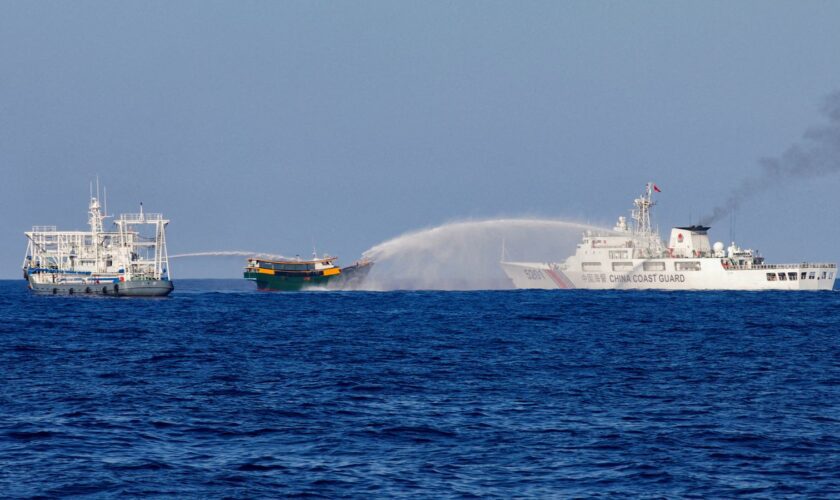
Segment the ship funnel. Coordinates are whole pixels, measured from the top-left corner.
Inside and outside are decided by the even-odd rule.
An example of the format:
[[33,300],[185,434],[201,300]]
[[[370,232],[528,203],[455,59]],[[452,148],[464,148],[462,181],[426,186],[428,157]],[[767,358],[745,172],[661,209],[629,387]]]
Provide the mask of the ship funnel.
[[677,227],[672,228],[668,246],[671,250],[674,257],[701,257],[709,254],[712,250],[707,232],[710,228],[707,226],[691,225],[693,226]]

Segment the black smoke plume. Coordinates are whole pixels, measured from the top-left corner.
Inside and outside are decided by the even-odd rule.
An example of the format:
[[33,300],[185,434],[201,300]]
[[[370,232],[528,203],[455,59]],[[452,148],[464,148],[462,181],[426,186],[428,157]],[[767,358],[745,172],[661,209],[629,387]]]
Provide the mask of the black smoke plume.
[[840,91],[836,91],[826,97],[821,110],[829,124],[812,128],[806,131],[800,142],[790,147],[779,156],[774,158],[762,158],[759,162],[760,170],[759,175],[745,179],[736,186],[723,203],[714,208],[712,212],[701,219],[701,224],[708,225],[726,216],[747,200],[781,183],[816,178],[840,172]]

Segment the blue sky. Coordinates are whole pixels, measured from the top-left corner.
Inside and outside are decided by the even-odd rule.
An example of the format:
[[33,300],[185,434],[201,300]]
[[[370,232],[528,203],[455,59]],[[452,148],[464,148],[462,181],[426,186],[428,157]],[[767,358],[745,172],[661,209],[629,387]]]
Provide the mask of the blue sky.
[[[533,215],[611,224],[650,178],[663,189],[655,218],[662,227],[686,223],[722,201],[741,179],[759,173],[758,158],[779,155],[824,119],[818,111],[823,97],[840,88],[840,2],[0,2],[0,278],[17,278],[25,247],[23,232],[33,225],[54,224],[68,229],[84,227],[89,181],[97,175],[108,185],[110,212],[133,211],[141,200],[149,211],[163,211],[172,221],[169,232],[170,253],[241,249],[290,254],[309,252],[313,244],[349,261],[374,244],[406,231],[463,218]],[[840,211],[838,175],[781,185],[741,205],[734,233],[742,245],[760,248],[770,261],[840,260],[840,238],[832,222]],[[242,259],[203,259],[173,264],[177,277],[238,276]],[[712,229],[713,239],[728,239],[729,219]]]

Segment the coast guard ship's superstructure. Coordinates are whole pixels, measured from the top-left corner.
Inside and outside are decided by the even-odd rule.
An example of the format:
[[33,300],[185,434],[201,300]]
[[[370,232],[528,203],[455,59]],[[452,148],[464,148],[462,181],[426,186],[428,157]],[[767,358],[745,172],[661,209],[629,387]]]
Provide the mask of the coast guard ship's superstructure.
[[707,233],[710,227],[698,225],[672,228],[668,245],[664,245],[658,233],[651,226],[650,212],[655,203],[652,199],[653,192],[660,190],[652,183],[648,183],[644,194],[635,200],[632,215],[633,224],[630,228],[625,217],[621,217],[612,231],[586,231],[574,254],[561,263],[515,262],[501,262],[501,266],[516,288],[656,289],[763,290],[832,290],[835,279],[836,263],[767,264],[757,252],[740,248],[733,242],[727,249],[720,241],[711,246]]
[[120,215],[114,222],[115,231],[104,231],[103,222],[107,216],[101,213],[98,195],[91,197],[88,211],[90,231],[58,231],[55,226],[36,226],[25,234],[28,240],[27,252],[23,264],[23,274],[31,290],[39,294],[138,296],[166,296],[174,289],[170,277],[165,234],[165,228],[169,222],[160,214],[144,213],[141,203],[140,213]]

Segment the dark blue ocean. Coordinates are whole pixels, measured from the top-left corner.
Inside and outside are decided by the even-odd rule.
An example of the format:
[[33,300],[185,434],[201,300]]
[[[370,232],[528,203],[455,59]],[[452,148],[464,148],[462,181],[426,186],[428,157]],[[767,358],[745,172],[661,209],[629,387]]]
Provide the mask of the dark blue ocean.
[[0,281],[0,496],[317,497],[576,497],[600,495],[622,497],[840,497],[840,293],[756,293],[577,291],[259,293],[243,281],[179,281],[174,294],[165,300],[30,296],[23,281]]

